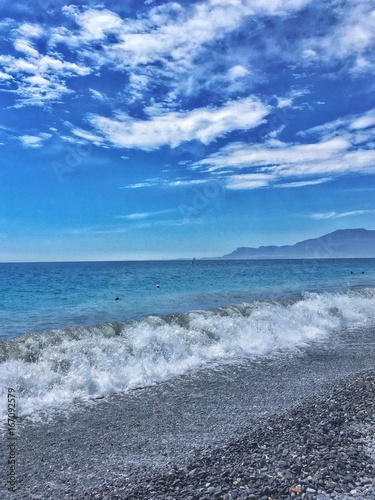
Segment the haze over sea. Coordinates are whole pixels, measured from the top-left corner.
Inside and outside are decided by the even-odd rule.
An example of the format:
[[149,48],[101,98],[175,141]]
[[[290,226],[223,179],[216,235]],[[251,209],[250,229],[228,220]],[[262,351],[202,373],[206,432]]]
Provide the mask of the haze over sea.
[[78,399],[90,399],[149,385],[216,363],[228,362],[235,363],[245,358],[259,360],[266,356],[297,355],[307,346],[326,341],[338,331],[375,327],[375,259],[334,259],[324,260],[226,261],[110,262],[0,264],[1,323],[0,328],[0,384],[4,387],[14,387],[18,394],[18,414],[35,417],[40,409],[58,408]]

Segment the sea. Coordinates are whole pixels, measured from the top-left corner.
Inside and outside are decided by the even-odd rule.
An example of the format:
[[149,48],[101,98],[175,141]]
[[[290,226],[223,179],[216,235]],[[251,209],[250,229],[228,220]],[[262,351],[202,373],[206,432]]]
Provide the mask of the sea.
[[274,356],[297,355],[312,345],[319,346],[342,330],[356,332],[360,327],[375,333],[375,259],[307,259],[303,260],[196,260],[117,262],[16,263],[0,264],[0,385],[3,390],[0,417],[6,418],[5,393],[10,386],[17,394],[17,415],[36,420],[40,411],[51,411],[74,405],[79,401],[89,401],[152,385],[219,364],[235,364],[247,359],[250,363]]

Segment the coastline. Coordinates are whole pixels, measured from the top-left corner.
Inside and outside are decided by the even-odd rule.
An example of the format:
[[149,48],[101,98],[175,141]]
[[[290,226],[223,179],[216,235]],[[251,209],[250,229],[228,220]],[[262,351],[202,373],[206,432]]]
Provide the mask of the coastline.
[[[287,470],[292,466],[280,454],[289,445],[291,457],[302,450],[297,438],[303,434],[308,442],[314,443],[323,424],[330,426],[329,432],[360,439],[361,432],[357,426],[363,424],[374,431],[374,376],[373,349],[363,347],[373,338],[373,330],[349,336],[357,341],[349,346],[343,337],[342,342],[306,348],[300,356],[290,355],[260,360],[245,360],[212,366],[159,384],[87,403],[79,403],[68,413],[61,411],[44,421],[34,423],[22,418],[17,419],[17,500],[29,499],[134,498],[284,498],[272,495],[272,491],[251,491],[259,481],[263,488],[270,487],[268,479],[285,460]],[[365,445],[355,441],[359,459],[370,475],[362,479],[373,480],[373,467],[364,451]],[[297,472],[289,479],[284,476],[288,488],[294,485],[314,489],[315,482],[303,483]],[[261,452],[259,446],[266,446],[262,451],[262,462],[254,463],[256,474],[247,476],[239,467],[241,463],[250,471],[250,461]],[[1,493],[4,500],[16,496],[5,489],[6,470],[1,465]],[[321,453],[326,453],[328,462],[334,467],[337,451],[331,457],[329,444],[323,441]],[[353,483],[346,483],[353,491],[361,470],[354,470]],[[257,455],[249,443],[258,442]],[[310,492],[305,498],[318,498],[317,493]],[[303,472],[309,470],[300,458]],[[237,479],[228,476],[236,469]],[[347,414],[342,422],[335,415],[341,416]],[[309,426],[304,425],[307,417],[311,420]],[[332,393],[344,396],[332,399]]]

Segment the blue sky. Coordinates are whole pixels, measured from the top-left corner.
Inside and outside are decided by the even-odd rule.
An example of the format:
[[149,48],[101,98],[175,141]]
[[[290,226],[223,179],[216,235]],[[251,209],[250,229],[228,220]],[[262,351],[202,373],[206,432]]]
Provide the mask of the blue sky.
[[0,1],[0,166],[0,261],[101,260],[160,259],[225,255],[237,247],[295,243],[303,239],[320,236],[339,228],[375,228],[374,71],[375,8],[369,0],[326,1],[292,0],[214,0],[181,2],[145,1]]

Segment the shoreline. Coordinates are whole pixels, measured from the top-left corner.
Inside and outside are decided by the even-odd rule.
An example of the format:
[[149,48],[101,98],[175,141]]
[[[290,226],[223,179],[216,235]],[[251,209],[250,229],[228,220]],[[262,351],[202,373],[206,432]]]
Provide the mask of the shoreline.
[[[1,463],[1,496],[5,499],[27,500],[31,499],[134,498],[191,498],[242,498],[263,498],[256,492],[245,492],[245,488],[255,481],[254,476],[237,475],[242,481],[231,481],[228,489],[226,469],[215,475],[223,463],[231,470],[255,455],[255,451],[246,444],[255,440],[260,443],[269,437],[269,426],[280,430],[265,445],[272,450],[283,443],[283,447],[295,445],[293,424],[304,430],[304,408],[314,408],[315,401],[320,401],[320,411],[342,411],[339,400],[332,406],[331,392],[339,388],[346,396],[349,421],[374,426],[365,414],[359,413],[365,404],[371,406],[374,419],[374,350],[364,346],[374,339],[373,330],[350,332],[329,343],[306,347],[298,356],[294,354],[259,360],[244,359],[235,363],[225,363],[181,376],[166,382],[87,403],[76,404],[69,412],[59,411],[48,420],[33,423],[23,418],[17,419],[17,494],[6,491],[6,471]],[[262,467],[255,467],[263,487],[268,486],[268,471],[282,459],[266,450]],[[305,434],[310,442],[322,422],[315,410],[316,419]],[[358,385],[356,391],[348,392],[345,388],[350,381]],[[360,401],[365,390],[369,401]],[[318,498],[316,493],[309,492],[310,498]],[[271,494],[267,498],[285,498]],[[299,476],[293,476],[293,482],[299,480]],[[369,383],[363,380],[369,375]],[[336,424],[329,429],[334,432]]]

